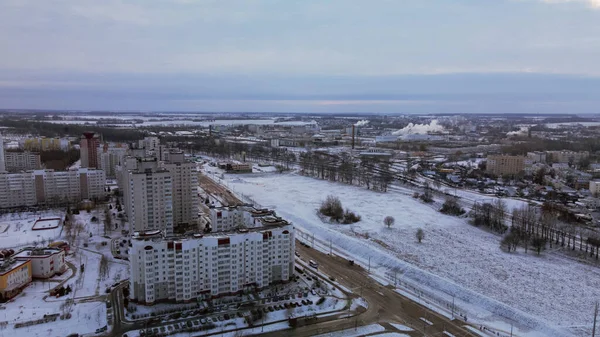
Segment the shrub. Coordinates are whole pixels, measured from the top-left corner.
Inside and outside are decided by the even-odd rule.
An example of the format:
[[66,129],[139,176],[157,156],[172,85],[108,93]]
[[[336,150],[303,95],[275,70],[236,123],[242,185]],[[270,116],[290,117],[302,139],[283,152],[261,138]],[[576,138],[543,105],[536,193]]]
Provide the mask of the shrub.
[[461,207],[460,206],[455,198],[450,198],[446,199],[440,211],[441,212],[445,214],[454,215],[459,216],[465,214],[465,210]]
[[351,211],[347,209],[346,210],[344,213],[342,224],[350,224],[355,223],[360,221],[361,219],[360,215],[358,215]]
[[343,219],[344,215],[344,211],[340,199],[334,196],[330,195],[325,199],[321,205],[319,212],[324,215],[330,217],[334,220],[338,222]]

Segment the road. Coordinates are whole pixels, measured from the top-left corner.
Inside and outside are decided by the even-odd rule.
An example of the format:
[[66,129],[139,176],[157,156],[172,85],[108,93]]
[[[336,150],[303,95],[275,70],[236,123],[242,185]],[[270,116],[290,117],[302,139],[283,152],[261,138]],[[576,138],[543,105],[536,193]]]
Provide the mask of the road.
[[[319,268],[327,274],[336,278],[337,282],[349,289],[366,300],[369,305],[368,309],[363,313],[353,317],[301,327],[292,330],[278,331],[263,334],[259,336],[278,337],[301,337],[308,336],[346,329],[351,329],[357,326],[367,325],[377,323],[400,323],[411,327],[416,330],[410,333],[402,332],[414,336],[443,336],[445,331],[455,336],[476,336],[463,327],[466,323],[461,320],[450,320],[426,308],[399,294],[392,289],[380,285],[369,277],[366,270],[358,266],[350,266],[347,260],[334,256],[330,256],[313,249],[305,247],[298,242],[296,249],[304,260],[314,260],[319,264]],[[423,319],[432,323],[428,324]]]
[[225,187],[217,183],[203,173],[198,173],[198,181],[201,188],[216,199],[220,201],[223,206],[233,206],[241,205],[245,204]]

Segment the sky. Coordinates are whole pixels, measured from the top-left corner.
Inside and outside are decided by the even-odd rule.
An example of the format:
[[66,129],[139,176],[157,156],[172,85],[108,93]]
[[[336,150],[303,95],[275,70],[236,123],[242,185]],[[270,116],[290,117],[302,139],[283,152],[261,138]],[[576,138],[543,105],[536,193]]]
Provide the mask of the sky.
[[203,0],[0,0],[0,108],[28,109],[239,112],[244,111],[269,112],[497,113],[599,113],[600,92],[600,0]]

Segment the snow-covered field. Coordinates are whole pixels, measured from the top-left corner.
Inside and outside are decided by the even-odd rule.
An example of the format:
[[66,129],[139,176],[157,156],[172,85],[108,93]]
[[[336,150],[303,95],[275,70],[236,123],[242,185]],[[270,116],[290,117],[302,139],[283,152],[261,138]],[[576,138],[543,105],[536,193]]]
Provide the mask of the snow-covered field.
[[3,304],[0,313],[0,322],[7,322],[6,327],[0,329],[0,336],[63,337],[75,332],[82,334],[87,333],[92,333],[98,328],[106,325],[106,308],[104,302],[80,302],[76,300],[71,307],[71,318],[62,321],[59,317],[56,321],[19,328],[15,328],[15,324],[43,318],[44,314],[61,314],[65,311],[60,306],[65,303],[66,296],[60,299],[47,297],[49,288],[55,286],[49,282],[34,281],[23,292],[10,302]]
[[61,236],[61,227],[44,230],[32,230],[34,223],[41,218],[54,218],[63,216],[65,214],[60,211],[48,211],[46,212],[31,212],[23,213],[5,214],[0,217],[0,224],[8,228],[4,231],[0,231],[0,247],[5,248],[17,248],[22,246],[40,244],[43,242],[49,243]]
[[[441,292],[456,295],[457,305],[468,312],[470,321],[492,323],[501,329],[513,323],[532,336],[590,335],[586,330],[591,327],[594,302],[600,297],[600,271],[593,267],[576,263],[547,252],[540,256],[522,253],[505,253],[499,249],[500,237],[468,225],[465,219],[446,216],[405,194],[393,192],[377,193],[358,187],[344,185],[291,174],[225,176],[229,184],[236,192],[248,195],[262,206],[276,209],[278,214],[291,221],[299,228],[315,234],[315,238],[333,242],[336,246],[356,256],[359,262],[371,257],[371,265],[386,266],[376,269],[380,273],[389,272],[393,268],[399,271],[398,277]],[[324,224],[315,212],[319,205],[329,194],[339,196],[344,206],[362,215],[362,221],[353,225]],[[389,229],[384,227],[382,220],[387,215],[393,216],[397,222]],[[419,244],[415,238],[416,228],[424,228],[426,238]]]

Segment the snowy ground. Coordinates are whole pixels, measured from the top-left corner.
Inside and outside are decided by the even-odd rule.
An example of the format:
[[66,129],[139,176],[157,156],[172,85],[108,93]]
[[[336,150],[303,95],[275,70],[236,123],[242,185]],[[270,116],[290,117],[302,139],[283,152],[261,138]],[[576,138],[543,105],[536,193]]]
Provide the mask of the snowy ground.
[[[363,188],[333,183],[291,174],[258,176],[246,175],[225,176],[235,192],[248,195],[264,207],[275,208],[278,214],[291,221],[299,228],[315,234],[316,238],[328,241],[356,256],[360,260],[370,256],[372,265],[386,266],[377,269],[383,274],[393,268],[399,271],[398,278],[413,281],[443,293],[455,295],[458,303],[469,313],[469,321],[476,320],[495,324],[500,328],[510,327],[510,321],[526,330],[530,328],[543,334],[530,333],[530,335],[587,335],[586,329],[591,328],[592,316],[580,314],[592,312],[594,303],[600,296],[600,271],[593,267],[576,263],[548,253],[538,256],[521,252],[509,254],[499,250],[499,237],[468,225],[465,219],[446,216],[407,195],[393,192],[385,194],[372,192]],[[355,225],[324,224],[316,214],[316,209],[329,193],[338,196],[345,206],[361,215],[363,220]],[[394,216],[397,223],[390,229],[384,227],[381,220],[388,215]],[[416,228],[424,228],[425,240],[420,245],[415,238]],[[576,326],[570,330],[562,329]]]
[[45,242],[47,244],[59,238],[61,234],[61,227],[44,230],[31,230],[36,221],[41,218],[54,218],[64,216],[64,211],[60,210],[50,210],[52,211],[33,212],[29,212],[6,214],[0,216],[0,224],[4,227],[8,228],[4,231],[0,231],[0,247],[4,249],[7,248],[17,248],[30,245],[31,246]]
[[32,228],[35,230],[53,229],[59,226],[61,222],[61,219],[40,219],[42,220],[37,220],[34,224]]
[[80,303],[76,299],[70,310],[71,318],[63,320],[59,319],[53,322],[46,323],[19,328],[14,328],[15,324],[42,318],[46,314],[63,314],[61,307],[66,301],[66,296],[59,299],[51,298],[45,298],[50,287],[55,286],[48,282],[34,281],[23,292],[10,302],[3,304],[0,311],[0,322],[7,322],[6,327],[0,328],[0,336],[60,337],[66,336],[73,332],[84,333],[93,333],[96,329],[106,325],[106,308],[104,302],[90,302]]

